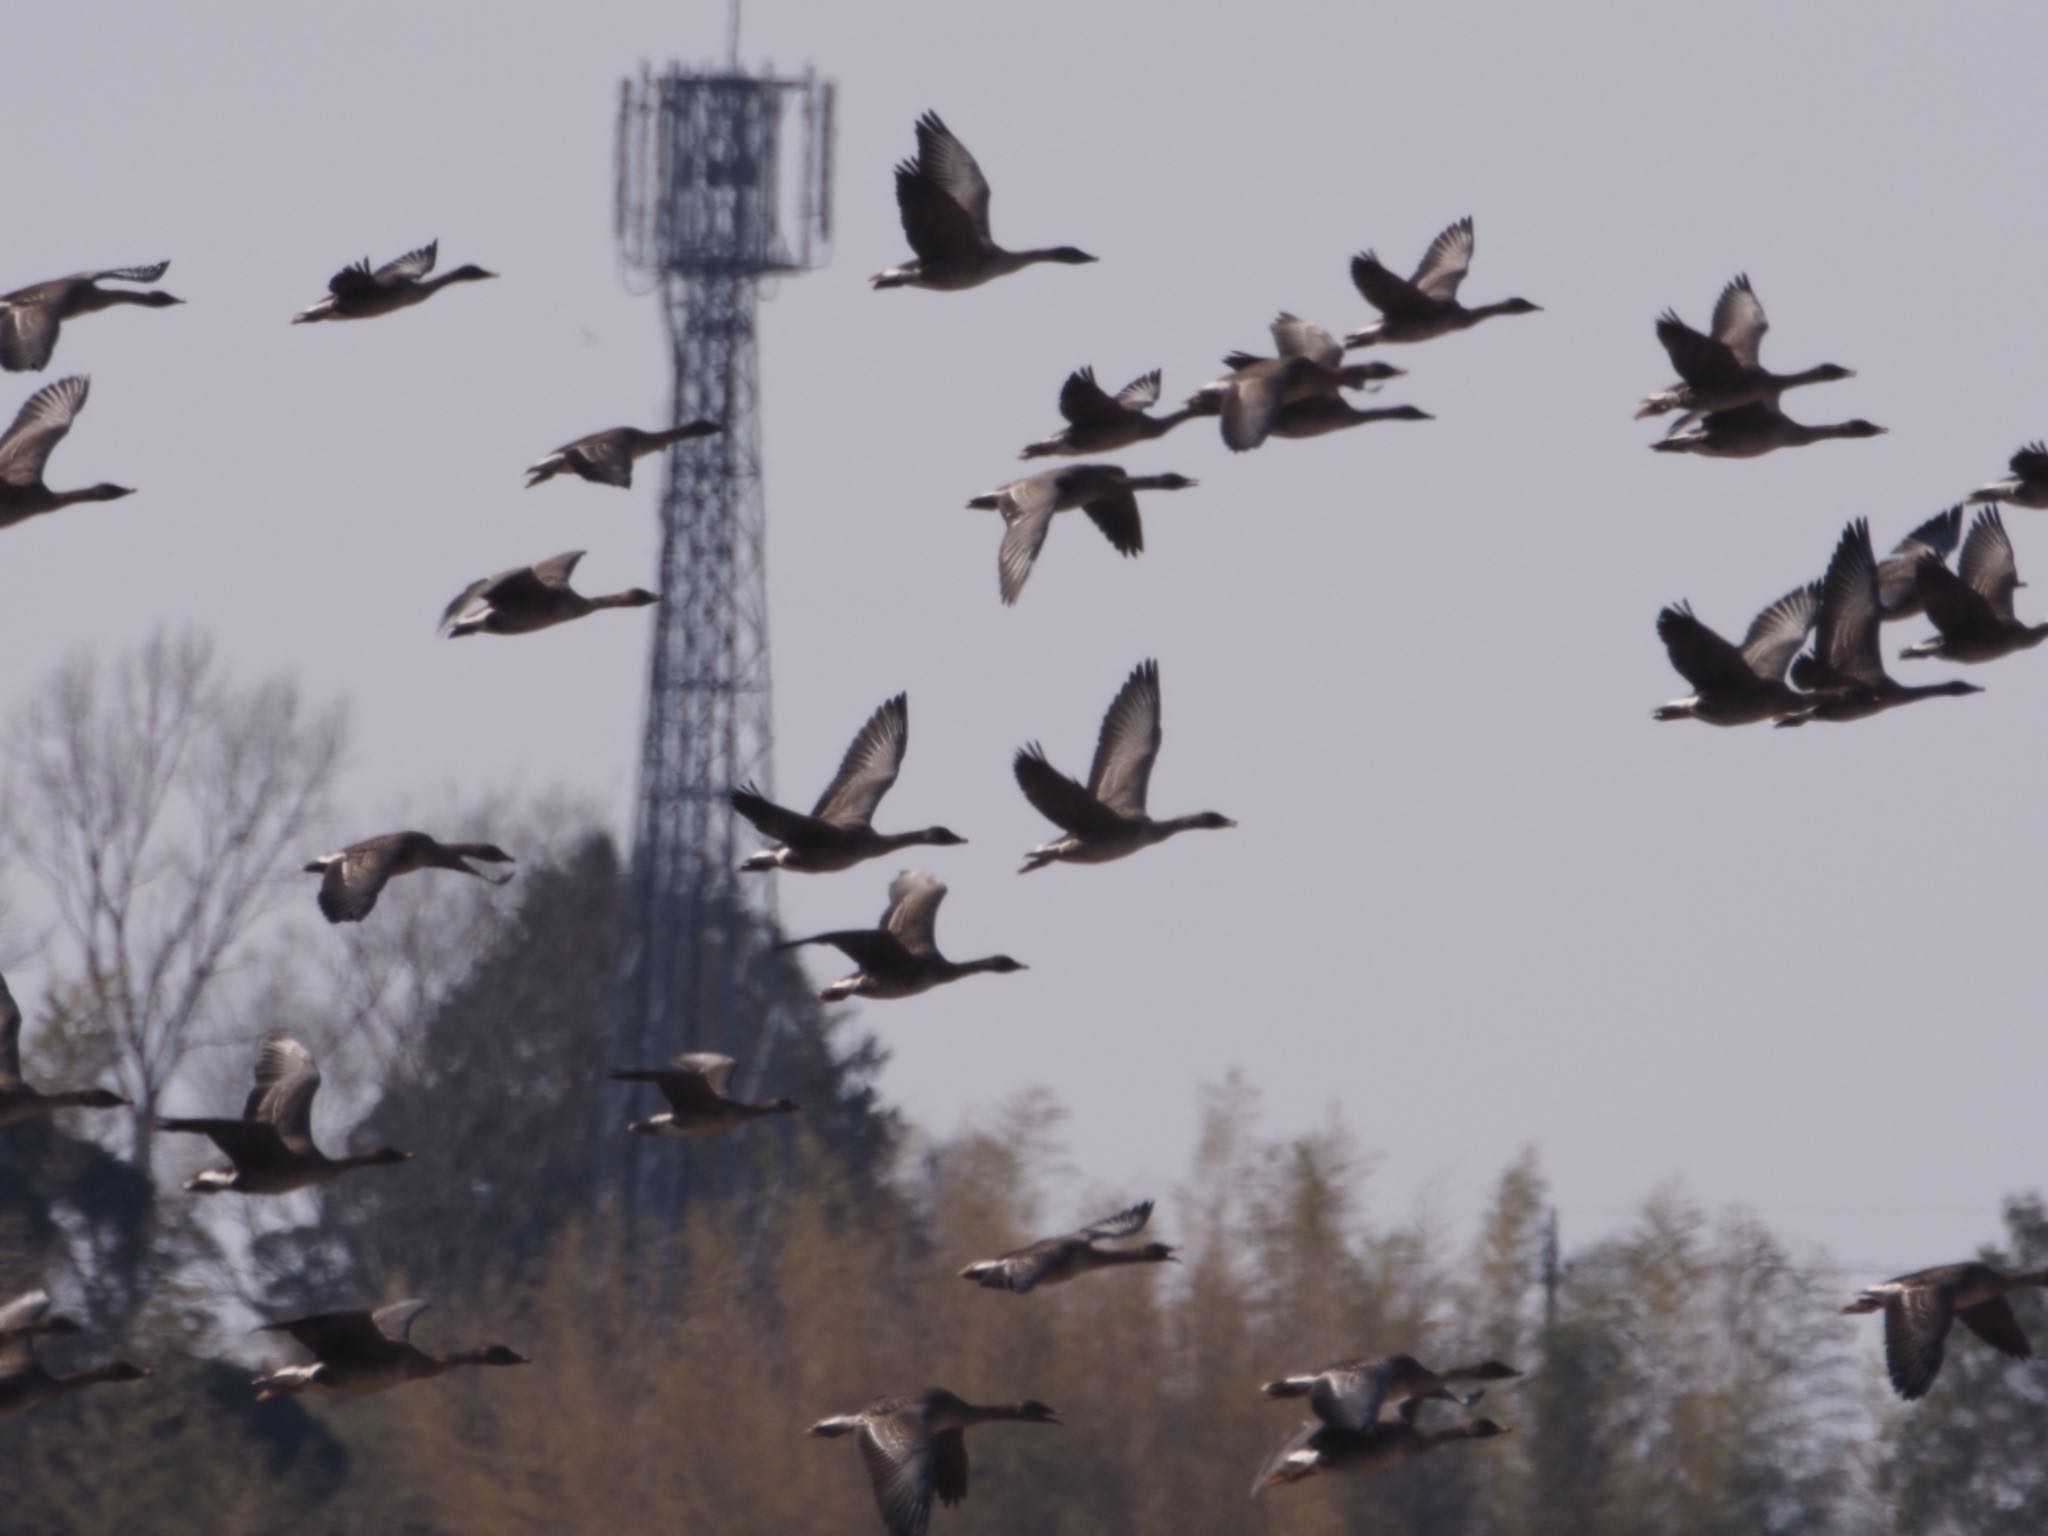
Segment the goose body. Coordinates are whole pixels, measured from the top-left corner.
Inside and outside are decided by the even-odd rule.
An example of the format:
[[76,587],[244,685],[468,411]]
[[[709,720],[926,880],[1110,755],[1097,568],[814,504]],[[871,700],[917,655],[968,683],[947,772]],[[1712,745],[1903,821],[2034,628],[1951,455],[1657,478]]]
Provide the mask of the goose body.
[[1684,601],[1661,610],[1656,627],[1673,667],[1693,686],[1695,693],[1657,708],[1652,717],[1659,720],[1693,719],[1719,726],[1744,725],[1803,712],[1812,705],[1811,698],[1786,685],[1786,671],[1815,622],[1821,596],[1818,582],[1789,592],[1756,616],[1739,648],[1699,621]]
[[81,375],[53,381],[30,396],[0,439],[0,529],[78,503],[118,499],[133,494],[133,490],[109,482],[71,491],[53,491],[44,480],[45,467],[53,450],[67,434],[88,397],[90,380]]
[[1005,954],[955,962],[940,954],[935,945],[935,918],[948,888],[930,871],[905,870],[891,883],[887,908],[877,928],[829,932],[779,943],[777,951],[821,943],[838,949],[859,967],[856,972],[831,982],[819,994],[820,1001],[837,1001],[856,996],[878,999],[904,999],[972,974],[1019,972],[1027,967]]
[[1640,419],[1676,411],[1683,413],[1673,429],[1683,428],[1699,415],[1760,403],[1775,408],[1782,390],[1853,377],[1852,370],[1829,363],[1791,375],[1775,374],[1761,365],[1758,351],[1769,322],[1746,274],[1740,274],[1724,287],[1715,305],[1710,334],[1700,333],[1668,309],[1657,321],[1657,335],[1682,381],[1643,400],[1635,415]]
[[366,258],[341,270],[329,280],[327,295],[293,316],[293,324],[380,317],[420,303],[452,284],[495,278],[498,274],[467,264],[437,276],[431,276],[437,260],[437,240],[373,269]]
[[895,167],[896,193],[903,230],[915,254],[914,260],[876,272],[869,280],[876,289],[909,286],[944,291],[966,290],[1037,263],[1083,264],[1097,259],[1071,246],[1010,251],[994,243],[989,226],[990,187],[976,160],[934,112],[927,112],[916,121],[918,155]]
[[[25,1081],[21,1071],[20,1044],[23,1016],[3,976],[0,976],[0,1129],[71,1108],[110,1108],[127,1106],[132,1102],[121,1094],[102,1088],[40,1091]],[[0,1338],[5,1336],[8,1309],[0,1307]]]
[[1017,751],[1012,772],[1028,801],[1043,815],[1065,830],[1063,836],[1028,850],[1020,874],[1058,862],[1097,864],[1124,858],[1186,830],[1233,828],[1237,823],[1214,811],[1157,820],[1145,811],[1150,777],[1163,739],[1157,662],[1149,659],[1135,667],[1104,716],[1088,783],[1084,786],[1053,767],[1035,742]]
[[526,566],[510,569],[472,582],[444,608],[439,631],[449,639],[478,634],[515,635],[532,633],[579,619],[601,610],[647,606],[660,602],[660,595],[638,587],[615,593],[589,596],[576,592],[568,583],[585,551],[567,551]]
[[2010,475],[1976,489],[1968,498],[1971,503],[2006,502],[2035,509],[2048,509],[2048,443],[2034,440],[2013,454],[2009,462]]
[[1476,243],[1473,222],[1468,216],[1447,227],[1434,239],[1412,277],[1403,279],[1382,264],[1371,250],[1354,257],[1350,268],[1355,287],[1383,318],[1345,336],[1346,348],[1420,342],[1463,331],[1493,316],[1537,312],[1541,307],[1525,299],[1514,298],[1469,308],[1458,301],[1457,293],[1469,269]]
[[1936,553],[1922,554],[1914,570],[1920,603],[1937,630],[1936,637],[1909,645],[1900,653],[1904,660],[1932,656],[1963,663],[1985,663],[2040,644],[2048,635],[2048,623],[2029,624],[2016,619],[2014,595],[2020,584],[2013,548],[1996,505],[1986,505],[1977,513],[1961,554],[1958,571],[1951,572]]
[[674,1057],[666,1067],[614,1069],[609,1076],[616,1081],[653,1083],[660,1089],[671,1109],[628,1124],[629,1131],[677,1139],[694,1139],[718,1135],[765,1116],[798,1112],[799,1105],[784,1097],[756,1103],[735,1099],[728,1094],[729,1080],[735,1065],[733,1058],[721,1054],[685,1052]]
[[199,1193],[235,1192],[258,1195],[285,1194],[330,1181],[357,1168],[389,1165],[410,1160],[412,1154],[389,1148],[333,1159],[319,1150],[311,1136],[311,1107],[322,1078],[311,1054],[301,1043],[279,1031],[267,1036],[256,1061],[253,1086],[240,1119],[196,1118],[159,1118],[159,1131],[205,1135],[231,1160],[231,1167],[202,1170],[186,1181],[185,1189]]
[[1511,1432],[1491,1418],[1480,1418],[1433,1429],[1420,1428],[1404,1417],[1358,1430],[1341,1429],[1315,1419],[1303,1422],[1269,1457],[1251,1489],[1256,1498],[1264,1489],[1321,1474],[1344,1474],[1382,1471],[1450,1444],[1499,1436]]
[[1143,552],[1143,530],[1135,493],[1144,490],[1178,490],[1194,486],[1196,481],[1175,473],[1133,477],[1114,464],[1083,463],[1026,476],[967,502],[970,508],[999,511],[1005,524],[999,555],[999,591],[1006,606],[1015,603],[1031,573],[1056,513],[1081,509],[1122,556],[1133,557]]
[[985,1287],[1023,1295],[1040,1286],[1058,1285],[1099,1269],[1174,1261],[1174,1248],[1158,1241],[1137,1247],[1111,1247],[1106,1244],[1138,1235],[1149,1221],[1154,1202],[1146,1200],[1073,1232],[1039,1241],[989,1260],[977,1261],[960,1270],[960,1275]]
[[964,1431],[974,1426],[998,1421],[1058,1425],[1061,1421],[1050,1406],[1032,1399],[1013,1405],[986,1406],[969,1403],[946,1389],[933,1387],[917,1394],[882,1398],[853,1413],[828,1417],[813,1424],[807,1433],[822,1439],[856,1434],[880,1515],[890,1536],[923,1536],[929,1524],[934,1497],[948,1506],[961,1502],[968,1494],[969,1468]]
[[876,709],[849,746],[836,773],[808,815],[775,804],[750,785],[731,792],[731,806],[765,836],[778,839],[776,846],[750,855],[739,867],[747,873],[783,868],[795,872],[835,872],[912,845],[958,846],[967,840],[941,826],[890,834],[877,832],[870,823],[877,807],[898,777],[907,746],[907,695],[900,693]]
[[38,1337],[75,1334],[83,1330],[71,1319],[51,1315],[48,1294],[37,1288],[0,1307],[0,1419],[5,1419],[96,1385],[145,1379],[152,1374],[148,1369],[120,1360],[79,1372],[61,1375],[50,1372],[36,1358],[34,1344]]
[[1199,412],[1188,406],[1156,418],[1146,413],[1159,400],[1161,375],[1157,368],[1131,382],[1113,396],[1104,391],[1096,381],[1092,367],[1082,367],[1069,375],[1061,390],[1058,407],[1067,424],[1061,431],[1021,449],[1020,458],[1111,452],[1160,437]]
[[1842,1311],[1848,1314],[1884,1312],[1887,1369],[1893,1388],[1901,1398],[1916,1400],[1928,1393],[1940,1370],[1951,1323],[1959,1320],[1979,1338],[2010,1358],[2032,1359],[2031,1343],[2006,1298],[2026,1288],[2048,1287],[2048,1269],[2003,1273],[1981,1262],[1966,1262],[1910,1273],[1864,1289]]
[[[118,306],[169,307],[184,302],[168,293],[148,286],[157,282],[168,268],[168,261],[146,265],[79,273],[22,288],[0,296],[0,369],[7,371],[38,371],[47,366],[53,354],[63,321]],[[100,285],[111,281],[142,286],[111,288]]]
[[431,1379],[458,1367],[476,1365],[509,1366],[530,1363],[527,1358],[501,1344],[440,1356],[429,1354],[409,1341],[412,1324],[429,1303],[412,1298],[371,1311],[344,1311],[314,1315],[267,1324],[260,1331],[286,1333],[316,1358],[310,1364],[283,1367],[254,1378],[258,1401],[313,1390],[346,1397],[369,1396],[415,1381]]
[[1650,445],[1654,451],[1734,459],[1754,458],[1783,448],[1807,446],[1825,440],[1866,438],[1884,434],[1888,430],[1860,418],[1831,424],[1804,424],[1788,418],[1772,404],[1754,403],[1727,410],[1710,412],[1692,424]]
[[305,872],[323,876],[317,903],[329,923],[361,922],[373,908],[384,885],[397,876],[429,869],[441,869],[466,874],[493,884],[505,884],[513,876],[492,877],[472,867],[469,860],[497,863],[512,863],[514,858],[493,844],[444,844],[420,831],[402,831],[362,840],[304,865]]
[[634,463],[675,443],[723,432],[722,424],[706,420],[696,420],[671,429],[648,431],[624,425],[593,433],[562,446],[526,469],[526,488],[532,488],[565,472],[595,484],[631,488]]
[[1504,1363],[1490,1360],[1434,1371],[1409,1354],[1397,1354],[1338,1362],[1311,1373],[1281,1378],[1264,1384],[1262,1392],[1271,1399],[1306,1396],[1318,1420],[1342,1431],[1365,1431],[1382,1422],[1384,1410],[1412,1401],[1444,1400],[1468,1408],[1483,1395],[1483,1390],[1463,1396],[1451,1390],[1451,1383],[1519,1378],[1521,1371]]

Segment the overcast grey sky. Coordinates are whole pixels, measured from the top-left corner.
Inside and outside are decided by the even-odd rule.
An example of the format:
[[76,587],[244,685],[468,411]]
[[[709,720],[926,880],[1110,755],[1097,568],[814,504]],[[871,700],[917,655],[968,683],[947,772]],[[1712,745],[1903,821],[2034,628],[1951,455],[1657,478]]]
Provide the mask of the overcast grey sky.
[[[1648,717],[1683,691],[1652,632],[1658,607],[1683,596],[1725,634],[1824,563],[1845,518],[1868,514],[1881,545],[1999,471],[2013,447],[2044,432],[2038,8],[1843,4],[1547,7],[1049,3],[1009,8],[749,5],[741,57],[839,81],[836,251],[765,305],[763,371],[780,789],[807,804],[875,703],[909,689],[913,746],[882,825],[950,824],[973,841],[925,860],[953,887],[938,932],[950,954],[1008,950],[1033,967],[860,1013],[893,1050],[885,1091],[937,1130],[1031,1082],[1057,1090],[1087,1175],[1144,1194],[1185,1168],[1203,1083],[1240,1064],[1263,1091],[1269,1131],[1311,1127],[1338,1103],[1380,1160],[1374,1210],[1467,1219],[1520,1146],[1538,1144],[1576,1242],[1669,1176],[1887,1272],[1958,1257],[1995,1232],[1998,1197],[2039,1181],[2044,948],[2034,877],[2048,660],[2025,656],[1968,674],[1990,690],[1849,727],[1722,732]],[[615,613],[525,640],[437,641],[439,607],[473,576],[577,546],[586,590],[646,582],[656,557],[654,473],[627,495],[571,482],[523,492],[520,468],[569,436],[666,414],[665,342],[655,301],[623,285],[610,234],[616,83],[646,60],[722,58],[722,4],[387,5],[352,7],[27,7],[8,23],[6,288],[77,269],[167,258],[185,309],[95,316],[66,329],[49,374],[0,378],[0,411],[63,372],[90,372],[95,392],[49,478],[141,488],[5,534],[2,710],[77,645],[126,646],[163,622],[205,624],[241,670],[284,668],[355,709],[340,838],[476,791],[575,789],[629,826],[649,619]],[[1134,471],[1180,470],[1202,486],[1146,500],[1147,554],[1124,562],[1081,519],[1060,519],[1018,608],[996,601],[997,519],[961,503],[1017,473],[1016,448],[1054,428],[1062,376],[1090,361],[1111,386],[1157,365],[1177,400],[1288,307],[1338,330],[1367,320],[1346,261],[1368,245],[1403,271],[1463,213],[1478,221],[1468,303],[1522,294],[1546,309],[1390,356],[1413,373],[1383,394],[1439,416],[1230,456],[1203,423],[1121,456]],[[1773,321],[1764,360],[1784,370],[1835,360],[1859,377],[1790,397],[1802,420],[1870,416],[1892,434],[1732,464],[1650,454],[1633,402],[1670,378],[1651,323],[1667,303],[1698,325],[1735,271],[1749,271]],[[1014,876],[1015,855],[1048,832],[1010,782],[1008,754],[1029,738],[1078,773],[1117,684],[1143,656],[1161,659],[1166,731],[1153,810],[1220,809],[1242,823],[1106,867]],[[938,108],[988,172],[999,240],[1086,247],[1098,266],[1034,270],[966,295],[868,291],[863,275],[905,255],[889,177],[923,109]],[[504,275],[385,321],[295,329],[285,323],[349,259],[385,259],[438,235],[444,267],[474,260]],[[792,931],[871,922],[895,864],[781,880]],[[2014,511],[2025,618],[2048,606],[2048,518]]]

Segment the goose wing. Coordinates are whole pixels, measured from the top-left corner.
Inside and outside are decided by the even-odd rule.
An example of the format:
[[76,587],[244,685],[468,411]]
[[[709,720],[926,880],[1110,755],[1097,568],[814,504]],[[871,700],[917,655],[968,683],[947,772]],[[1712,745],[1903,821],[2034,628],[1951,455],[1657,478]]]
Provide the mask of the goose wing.
[[623,432],[613,429],[592,434],[557,449],[556,453],[572,459],[586,477],[607,484],[624,488],[631,487],[633,460]]
[[1281,1441],[1262,1465],[1251,1490],[1252,1497],[1256,1498],[1271,1484],[1276,1474],[1297,1453],[1312,1446],[1325,1427],[1315,1419],[1303,1421]]
[[849,746],[836,773],[813,808],[812,817],[839,827],[864,827],[869,824],[880,801],[896,781],[907,749],[907,694],[900,693],[877,707]]
[[46,1290],[38,1287],[20,1295],[0,1307],[0,1341],[4,1341],[25,1332],[44,1318],[50,1310],[51,1300]]
[[70,376],[47,385],[30,395],[5,433],[0,435],[0,483],[18,486],[33,486],[42,480],[45,464],[56,444],[69,432],[89,393],[89,380],[84,376]]
[[1816,655],[1835,679],[1873,685],[1885,677],[1877,637],[1880,620],[1876,563],[1870,542],[1866,519],[1855,519],[1845,528],[1825,575],[1817,618]]
[[863,1417],[858,1441],[880,1513],[891,1536],[922,1536],[928,1527],[935,1488],[934,1437],[917,1407],[908,1404],[889,1412],[870,1411]]
[[61,326],[57,304],[18,295],[0,304],[0,368],[10,372],[39,370],[47,365],[54,351]]
[[1363,1431],[1377,1424],[1385,1396],[1388,1374],[1385,1362],[1376,1360],[1347,1362],[1327,1367],[1317,1375],[1309,1394],[1310,1408],[1322,1422],[1340,1429]]
[[1674,669],[1697,690],[1704,693],[1752,688],[1758,678],[1742,651],[1696,618],[1688,603],[1680,602],[1660,610],[1656,629]]
[[1473,220],[1468,216],[1447,227],[1431,243],[1410,281],[1414,289],[1427,298],[1442,303],[1453,303],[1470,264],[1475,246]]
[[1143,530],[1135,493],[1127,488],[1119,488],[1083,503],[1083,512],[1120,554],[1128,558],[1143,552]]
[[900,162],[895,170],[898,210],[906,237],[919,259],[927,264],[974,257],[991,246],[987,223],[988,187],[973,159],[934,114],[928,113],[918,123],[919,153],[917,159]]
[[[533,579],[546,587],[566,588],[585,550],[563,552],[534,563],[526,569]],[[508,579],[516,582],[520,573],[511,573]]]
[[1713,338],[1727,347],[1737,362],[1745,369],[1759,369],[1760,343],[1768,328],[1768,320],[1746,274],[1738,274],[1724,288],[1717,300],[1711,322]]
[[1036,742],[1019,750],[1013,761],[1013,774],[1026,799],[1040,814],[1069,833],[1081,836],[1116,830],[1124,819],[1099,801],[1087,788],[1052,765]]
[[1154,1202],[1147,1199],[1088,1225],[1074,1235],[1085,1241],[1091,1242],[1132,1237],[1144,1229],[1152,1212]]
[[1039,1241],[1005,1254],[978,1271],[981,1284],[987,1288],[1001,1288],[1020,1295],[1032,1291],[1076,1243],[1075,1237],[1058,1237]]
[[1226,383],[1223,393],[1220,425],[1224,443],[1233,451],[1242,452],[1258,447],[1270,433],[1284,400],[1284,381],[1280,368],[1255,366],[1239,370]]
[[2005,1297],[1999,1296],[1973,1306],[1956,1310],[1954,1316],[1979,1338],[2001,1352],[2013,1358],[2030,1359],[2033,1354],[2030,1342]]
[[19,1039],[24,1017],[3,976],[0,976],[0,1085],[12,1084],[21,1082],[20,1073]]
[[1141,413],[1157,403],[1160,396],[1162,377],[1161,370],[1154,369],[1126,384],[1115,396],[1116,402],[1128,412]]
[[928,111],[917,121],[918,167],[921,174],[939,188],[967,214],[981,243],[990,243],[990,186],[974,157],[943,122],[936,112]]
[[419,1316],[430,1307],[430,1302],[421,1298],[409,1298],[382,1306],[369,1314],[372,1323],[383,1337],[400,1342],[408,1340],[413,1325]]
[[1953,1285],[1908,1286],[1888,1293],[1884,1302],[1887,1370],[1897,1394],[1910,1400],[1924,1396],[1937,1376],[1944,1356],[1945,1341],[1953,1315]]
[[[1091,366],[1077,369],[1068,376],[1060,391],[1059,408],[1064,419],[1074,426],[1106,426],[1121,422],[1130,409],[1143,409],[1149,400],[1127,407],[1121,395],[1113,397],[1101,389]],[[1155,399],[1157,374],[1148,375],[1155,383]],[[1126,394],[1137,386],[1127,386]]]
[[319,909],[330,922],[360,921],[370,912],[412,834],[389,834],[349,846],[326,862],[318,898]]
[[1355,285],[1367,302],[1387,316],[1414,316],[1431,314],[1436,306],[1408,280],[1399,276],[1383,265],[1371,250],[1354,256],[1351,265],[1351,275]]
[[941,1502],[950,1507],[963,1501],[967,1495],[970,1468],[964,1429],[952,1429],[932,1435],[934,1488]]
[[899,874],[889,887],[889,905],[878,927],[894,937],[911,954],[924,955],[935,953],[935,923],[937,911],[947,891],[946,885],[928,870],[906,870]]
[[1995,635],[2003,627],[1990,599],[1948,568],[1934,555],[1925,555],[1915,568],[1916,593],[1929,620],[1944,637],[1957,640]]
[[998,500],[1005,527],[999,554],[999,586],[1004,604],[1015,604],[1033,568],[1047,536],[1057,503],[1057,490],[1052,476],[1035,476],[1008,486]]
[[1656,321],[1656,333],[1675,370],[1686,384],[1697,388],[1728,387],[1742,382],[1743,371],[1734,354],[1726,344],[1693,328],[1670,309]]
[[1087,786],[1096,799],[1122,816],[1142,816],[1145,812],[1150,775],[1162,742],[1161,703],[1156,660],[1147,659],[1134,669],[1105,714]]
[[676,1055],[659,1077],[659,1086],[673,1108],[679,1111],[714,1108],[727,1099],[727,1087],[735,1065],[734,1059],[723,1054],[704,1052],[687,1052]]
[[1983,507],[1976,516],[1958,562],[1958,572],[1963,582],[1985,599],[2000,618],[2009,622],[2014,619],[2014,594],[2019,582],[2014,551],[1997,505]]
[[1809,583],[1786,594],[1755,617],[1742,643],[1741,656],[1756,677],[1768,682],[1782,681],[1792,659],[1815,624],[1820,598],[1819,583]]
[[732,807],[765,836],[784,842],[809,835],[816,836],[823,830],[823,824],[814,816],[808,816],[781,806],[767,799],[750,783],[731,792],[729,799]]
[[434,240],[392,260],[377,268],[370,276],[380,287],[416,281],[432,272],[437,259],[438,241]]
[[1342,362],[1343,348],[1336,338],[1323,328],[1283,310],[1270,325],[1270,333],[1279,358],[1304,357],[1330,368],[1337,368]]
[[320,1314],[263,1325],[256,1331],[285,1332],[319,1360],[379,1355],[389,1346],[390,1339],[378,1323],[377,1316],[366,1310],[351,1310]]
[[279,1031],[267,1036],[257,1058],[252,1089],[244,1108],[244,1120],[267,1122],[287,1148],[300,1154],[314,1151],[310,1128],[312,1102],[322,1080],[312,1055],[302,1043]]
[[1915,569],[1921,557],[1930,554],[1942,559],[1955,550],[1961,538],[1963,507],[1959,504],[1925,521],[1896,544],[1879,566],[1880,605],[1886,616],[1895,618],[1909,616],[1910,608],[1915,607]]
[[2009,468],[2014,473],[2025,479],[2038,478],[2048,474],[2048,443],[2036,441],[2024,446],[2013,454],[2009,462]]

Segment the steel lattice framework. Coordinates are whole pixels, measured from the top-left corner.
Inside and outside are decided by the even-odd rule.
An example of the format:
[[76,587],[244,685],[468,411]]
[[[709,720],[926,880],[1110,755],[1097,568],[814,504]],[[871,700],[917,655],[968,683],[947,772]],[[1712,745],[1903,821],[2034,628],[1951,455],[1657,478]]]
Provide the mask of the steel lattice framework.
[[[650,657],[635,842],[623,908],[619,967],[610,1036],[613,1062],[654,1064],[683,1048],[734,1055],[749,1080],[765,1069],[777,1033],[752,981],[763,926],[773,921],[772,882],[737,877],[740,836],[726,793],[750,778],[772,794],[771,675],[765,573],[756,329],[760,282],[815,266],[829,240],[833,89],[828,81],[671,70],[623,82],[616,151],[616,231],[625,264],[652,279],[661,297],[673,356],[672,424],[707,418],[724,423],[725,433],[672,446],[666,460],[659,607]],[[630,1228],[643,1218],[675,1220],[690,1194],[678,1149],[619,1133],[625,1095],[605,1094],[605,1191],[621,1199]]]

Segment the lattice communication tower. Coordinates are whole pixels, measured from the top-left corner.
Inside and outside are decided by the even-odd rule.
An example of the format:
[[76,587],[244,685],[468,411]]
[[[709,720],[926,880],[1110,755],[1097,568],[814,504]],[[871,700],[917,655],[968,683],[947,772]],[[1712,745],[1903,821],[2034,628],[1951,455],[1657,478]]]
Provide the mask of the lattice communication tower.
[[[773,1012],[758,1005],[759,936],[773,919],[772,877],[736,874],[743,839],[727,791],[750,779],[773,794],[770,651],[766,602],[757,361],[759,285],[821,263],[830,237],[834,91],[831,82],[726,71],[686,73],[676,68],[623,81],[617,129],[615,225],[624,264],[652,280],[661,297],[673,361],[672,423],[719,420],[724,434],[683,442],[668,450],[662,499],[661,604],[650,657],[634,848],[623,906],[619,971],[611,1024],[612,1062],[655,1065],[681,1049],[724,1051],[739,1061],[738,1090],[766,1071],[777,1033]],[[626,1095],[606,1093],[604,1192],[620,1199],[630,1232],[643,1219],[674,1221],[691,1195],[680,1148],[620,1133]]]

